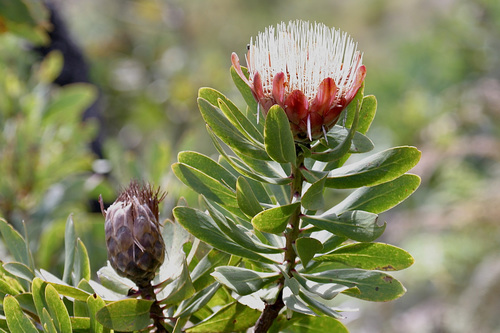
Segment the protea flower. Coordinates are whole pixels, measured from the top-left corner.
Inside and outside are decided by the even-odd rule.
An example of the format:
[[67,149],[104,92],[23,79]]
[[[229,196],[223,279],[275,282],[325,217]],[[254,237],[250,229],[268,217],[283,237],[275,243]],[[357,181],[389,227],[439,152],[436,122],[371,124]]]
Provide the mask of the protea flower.
[[347,34],[318,23],[312,24],[301,21],[292,21],[287,24],[281,22],[276,29],[271,26],[257,36],[255,42],[251,39],[246,59],[249,75],[249,79],[243,74],[238,57],[234,52],[232,56],[232,64],[241,78],[248,84],[265,117],[270,107],[277,104],[283,108],[287,115],[296,141],[312,141],[324,135],[334,126],[343,110],[353,99],[365,79],[366,69],[362,62],[362,54],[356,50],[356,44]]
[[160,189],[154,190],[151,185],[141,184],[133,181],[120,195],[117,199],[108,209],[104,210],[101,202],[101,208],[105,217],[105,234],[109,260],[111,265],[119,275],[129,278],[141,288],[148,286],[154,277],[157,270],[164,260],[165,245],[160,230],[158,205],[164,198],[166,194],[160,194]]

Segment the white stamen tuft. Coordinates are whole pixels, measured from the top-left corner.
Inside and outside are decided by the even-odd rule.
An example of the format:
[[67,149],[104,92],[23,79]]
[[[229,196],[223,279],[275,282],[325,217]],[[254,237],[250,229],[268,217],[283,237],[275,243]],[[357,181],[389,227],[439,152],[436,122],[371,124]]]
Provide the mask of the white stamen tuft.
[[251,38],[247,60],[250,80],[258,71],[262,80],[264,94],[272,94],[273,76],[280,72],[285,73],[286,88],[289,93],[295,90],[301,90],[310,101],[316,96],[319,84],[327,77],[332,77],[339,89],[339,96],[343,95],[354,83],[356,71],[362,64],[362,56],[357,49],[357,44],[344,32],[330,28],[323,24],[306,22],[298,20],[279,24],[276,29],[271,26],[257,36],[255,42]]

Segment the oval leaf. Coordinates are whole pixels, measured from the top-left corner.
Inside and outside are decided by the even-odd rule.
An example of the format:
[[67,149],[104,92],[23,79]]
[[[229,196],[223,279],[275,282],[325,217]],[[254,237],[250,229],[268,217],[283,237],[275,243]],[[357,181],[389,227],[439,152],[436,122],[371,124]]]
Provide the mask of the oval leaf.
[[374,118],[376,113],[377,107],[377,101],[375,95],[368,95],[363,98],[362,104],[360,112],[360,118],[358,124],[357,131],[363,134],[367,133]]
[[378,214],[387,210],[395,206],[403,201],[413,193],[418,187],[420,183],[420,177],[412,174],[405,174],[400,177],[392,181],[371,187],[364,187],[356,190],[340,203],[326,212],[324,214],[328,214],[332,213],[337,214],[350,210],[361,210]]
[[8,272],[15,276],[27,281],[31,282],[35,276],[32,270],[27,266],[21,263],[17,262],[13,262],[9,263],[5,263],[2,267]]
[[281,206],[273,208],[263,211],[255,216],[251,221],[254,228],[260,231],[265,232],[276,234],[282,233],[285,229],[289,219],[291,215],[295,213],[300,206],[300,202],[294,202],[296,203]]
[[303,205],[306,209],[315,211],[323,209],[324,203],[323,193],[326,180],[326,177],[323,177],[311,185],[304,194],[301,200]]
[[99,310],[96,315],[96,319],[105,327],[117,331],[130,332],[146,328],[151,323],[150,314],[150,309],[153,302],[154,301],[141,299],[126,299],[110,303]]
[[0,217],[0,232],[4,240],[6,247],[12,255],[16,261],[18,261],[28,266],[29,267],[33,267],[30,263],[28,249],[24,239],[9,223]]
[[390,181],[400,176],[415,166],[418,162],[422,153],[414,147],[405,146],[388,149],[361,160],[355,163],[344,166],[334,170],[329,173],[325,185],[326,187],[343,189],[352,188],[357,188],[363,186],[372,186]]
[[264,137],[265,148],[270,157],[274,160],[280,163],[290,163],[295,164],[296,158],[295,145],[288,118],[283,109],[278,105],[274,105],[269,110],[265,120]]
[[10,332],[29,333],[38,333],[38,331],[34,325],[31,321],[23,312],[17,300],[11,295],[7,295],[4,299],[3,304],[3,308],[5,315],[8,327]]
[[318,240],[314,238],[304,237],[296,239],[296,248],[298,255],[301,260],[304,267],[306,267],[309,262],[314,256],[316,253],[320,252],[323,248],[322,243]]
[[72,332],[72,328],[68,311],[55,288],[50,284],[45,287],[45,297],[48,308],[49,313],[56,327],[59,332]]
[[328,231],[339,236],[344,236],[357,241],[367,242],[375,240],[383,234],[386,224],[379,226],[377,223],[378,215],[363,211],[347,211],[337,216],[336,214],[324,214],[317,216],[302,216],[303,221],[312,224],[320,229]]
[[405,269],[413,264],[414,260],[410,254],[402,249],[388,244],[380,243],[357,243],[355,244],[350,244],[337,249],[331,253],[314,258],[315,261],[339,262],[351,267],[370,270],[393,271]]
[[280,275],[278,272],[270,273],[258,272],[240,267],[222,266],[215,268],[215,271],[211,274],[215,279],[240,295],[247,295],[259,290],[267,284],[272,282],[278,279]]
[[344,294],[361,299],[370,301],[383,302],[393,300],[402,296],[407,291],[400,282],[388,274],[376,271],[369,271],[357,269],[337,269],[311,274],[301,274],[306,278],[313,281],[324,283],[337,283],[351,288],[344,291]]

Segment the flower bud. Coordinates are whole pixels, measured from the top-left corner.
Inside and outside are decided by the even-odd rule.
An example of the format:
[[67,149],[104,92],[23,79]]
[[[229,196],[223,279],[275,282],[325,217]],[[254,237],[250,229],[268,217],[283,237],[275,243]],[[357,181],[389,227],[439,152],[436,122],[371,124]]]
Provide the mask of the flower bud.
[[362,55],[356,49],[356,45],[350,37],[338,30],[331,29],[322,24],[311,24],[301,21],[292,21],[287,25],[282,23],[275,28],[271,26],[257,36],[255,42],[251,39],[246,59],[249,73],[248,79],[243,73],[237,56],[234,52],[231,59],[233,66],[240,77],[251,89],[254,96],[265,117],[271,106],[278,104],[283,108],[289,120],[292,132],[296,141],[312,141],[326,134],[335,124],[339,118],[340,114],[353,99],[365,79],[366,69],[362,62]]
[[105,217],[105,233],[109,262],[118,274],[132,280],[140,287],[144,287],[150,284],[157,270],[164,260],[165,246],[160,230],[158,205],[164,198],[166,194],[160,194],[160,190],[153,190],[152,185],[139,184],[133,180],[128,187],[120,194],[118,199],[105,211],[101,199],[101,208]]

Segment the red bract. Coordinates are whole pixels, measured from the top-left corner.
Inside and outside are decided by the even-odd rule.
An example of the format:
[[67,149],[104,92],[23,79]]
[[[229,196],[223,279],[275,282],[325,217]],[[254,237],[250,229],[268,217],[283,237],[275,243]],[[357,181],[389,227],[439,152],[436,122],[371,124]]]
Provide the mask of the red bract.
[[341,113],[353,99],[365,79],[366,69],[362,62],[362,56],[355,48],[354,42],[346,34],[319,24],[311,25],[307,22],[295,21],[287,25],[283,23],[278,25],[276,35],[273,27],[269,27],[265,32],[258,35],[255,42],[251,41],[247,56],[248,78],[244,75],[237,55],[233,53],[231,59],[234,67],[241,78],[250,88],[265,117],[270,107],[276,104],[280,105],[287,115],[296,141],[312,141],[326,134],[336,123]]

